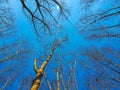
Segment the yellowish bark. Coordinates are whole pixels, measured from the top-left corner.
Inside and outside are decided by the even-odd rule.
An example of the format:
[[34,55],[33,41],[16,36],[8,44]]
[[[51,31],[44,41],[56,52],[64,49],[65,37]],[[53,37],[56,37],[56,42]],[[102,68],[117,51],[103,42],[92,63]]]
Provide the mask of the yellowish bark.
[[56,48],[63,40],[64,39],[61,40],[54,45],[50,54],[43,63],[39,69],[37,69],[36,63],[37,59],[34,60],[34,71],[36,72],[36,76],[34,80],[33,81],[31,88],[31,90],[38,90],[40,86],[40,80],[43,75],[42,75],[46,66],[52,57]]
[[31,90],[38,90],[40,86],[40,79],[42,74],[41,73],[37,73],[35,79],[33,81],[32,85]]
[[60,62],[58,60],[58,67],[56,71],[57,81],[57,90],[60,90],[60,75],[59,77],[60,69]]
[[48,84],[48,86],[49,90],[52,90],[52,87],[48,79],[47,78],[46,74],[44,72],[44,76]]
[[59,73],[57,69],[56,73],[57,77],[57,90],[60,90],[60,84]]

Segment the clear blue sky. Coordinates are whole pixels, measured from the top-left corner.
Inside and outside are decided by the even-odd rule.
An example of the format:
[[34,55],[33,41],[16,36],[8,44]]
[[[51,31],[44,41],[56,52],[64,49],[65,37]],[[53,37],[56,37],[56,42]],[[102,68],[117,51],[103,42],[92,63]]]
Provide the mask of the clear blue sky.
[[[58,34],[54,36],[49,36],[49,35],[44,38],[37,39],[39,38],[35,35],[32,24],[31,24],[30,20],[27,19],[24,14],[22,10],[21,5],[19,1],[20,0],[11,0],[10,3],[11,8],[13,8],[13,13],[15,13],[15,21],[17,33],[20,36],[22,36],[28,39],[33,46],[34,44],[35,50],[36,55],[33,56],[31,61],[30,59],[29,62],[30,63],[29,67],[26,67],[27,72],[25,73],[30,74],[31,74],[32,77],[34,77],[33,62],[33,57],[39,57],[40,53],[40,51],[43,51],[42,47],[46,44],[52,43],[52,39],[55,37],[57,37],[62,38],[60,37],[65,36],[63,34],[67,35],[69,39],[69,41],[65,43],[63,43],[63,48],[58,48],[54,57],[52,58],[56,57],[58,52],[64,54],[72,51],[76,51],[74,52],[75,54],[79,53],[80,50],[82,50],[82,47],[88,47],[92,45],[99,47],[111,44],[113,41],[112,39],[111,42],[107,42],[106,40],[100,40],[90,41],[85,39],[83,33],[78,33],[78,31],[74,26],[76,26],[77,22],[78,19],[86,13],[91,12],[91,13],[95,12],[99,12],[97,10],[101,9],[102,10],[106,10],[104,9],[109,8],[112,1],[112,0],[109,1],[109,4],[107,0],[101,0],[93,5],[92,6],[88,11],[80,9],[79,7],[82,7],[82,5],[79,1],[81,0],[65,0],[70,8],[71,10],[71,16],[70,14],[69,19],[73,25],[73,27],[70,23],[66,21],[62,21],[65,23],[63,23],[64,29],[63,27],[62,33]],[[79,89],[77,90],[87,90],[85,86],[84,85],[84,76],[85,72],[83,68],[83,67],[80,66],[79,61],[80,60],[81,60],[81,57],[79,57],[79,60],[77,62],[76,76],[78,83]],[[50,71],[47,66],[46,71],[49,76],[48,77],[51,81],[54,78],[55,74],[51,74],[51,71]],[[68,63],[69,62],[67,61],[72,62],[72,58],[74,58],[75,57],[69,58],[69,56],[65,58],[69,59],[67,60],[62,60],[64,64]],[[13,88],[12,86],[7,90],[10,90],[12,88],[12,90],[17,90],[14,85]],[[40,42],[38,41],[43,41],[39,39],[42,39],[46,41],[47,40],[48,42]],[[56,67],[56,63],[51,64],[52,62],[48,63]],[[109,21],[108,24],[113,22],[113,19],[110,23]],[[83,60],[85,58],[83,57],[82,57]],[[68,67],[69,69],[69,66],[65,66]],[[116,43],[118,43],[117,40]],[[56,9],[57,11],[57,6]],[[115,23],[115,20],[114,21]],[[66,77],[67,79],[67,76]]]

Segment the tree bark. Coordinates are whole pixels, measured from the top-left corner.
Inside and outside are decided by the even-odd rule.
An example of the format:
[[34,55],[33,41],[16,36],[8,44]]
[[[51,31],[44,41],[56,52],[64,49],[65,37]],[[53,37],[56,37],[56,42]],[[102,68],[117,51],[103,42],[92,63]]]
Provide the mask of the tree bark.
[[53,47],[51,52],[47,58],[43,63],[39,69],[37,69],[36,63],[37,59],[34,59],[34,71],[36,72],[36,76],[34,80],[33,81],[31,88],[31,90],[38,90],[40,86],[40,82],[43,75],[44,70],[46,66],[52,57],[57,46],[63,41],[65,40],[63,39],[59,41],[53,46]]

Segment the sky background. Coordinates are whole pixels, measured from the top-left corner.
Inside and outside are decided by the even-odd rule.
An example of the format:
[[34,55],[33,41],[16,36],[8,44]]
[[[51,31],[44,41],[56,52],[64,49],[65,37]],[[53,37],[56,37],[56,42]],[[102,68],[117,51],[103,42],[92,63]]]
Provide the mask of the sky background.
[[[111,2],[114,0],[110,0],[109,2],[106,0],[100,0],[91,6],[88,10],[82,9],[81,9],[83,5],[80,1],[81,0],[65,0],[65,1],[70,9],[71,13],[70,11],[71,15],[70,14],[69,19],[72,24],[72,26],[68,21],[64,20],[62,21],[63,29],[62,31],[54,36],[47,35],[43,38],[38,38],[35,33],[33,29],[34,29],[31,23],[31,21],[26,18],[21,7],[19,0],[11,0],[9,4],[13,11],[12,11],[15,15],[15,29],[17,30],[17,34],[19,37],[23,37],[27,39],[30,43],[30,44],[34,46],[34,52],[30,59],[32,60],[28,60],[29,65],[26,67],[24,75],[21,75],[20,78],[15,81],[17,83],[15,83],[6,89],[7,90],[11,90],[9,89],[16,90],[17,90],[17,87],[14,85],[18,85],[21,78],[26,76],[27,75],[31,75],[32,79],[34,78],[35,74],[33,68],[33,59],[42,55],[41,53],[43,52],[48,54],[50,51],[50,49],[47,53],[47,50],[45,51],[44,45],[52,43],[53,39],[56,38],[62,38],[65,34],[69,39],[68,41],[63,43],[62,46],[62,48],[58,48],[55,52],[55,54],[52,59],[54,61],[50,61],[48,66],[46,68],[47,75],[50,81],[54,79],[55,75],[55,73],[52,74],[51,72],[53,72],[48,68],[50,67],[54,67],[54,69],[57,65],[54,59],[58,56],[58,52],[59,53],[64,55],[62,62],[63,66],[69,62],[73,62],[74,56],[70,55],[66,56],[63,54],[66,54],[72,51],[73,51],[76,56],[83,48],[90,48],[90,46],[95,46],[100,48],[102,46],[110,45],[111,43],[111,46],[115,46],[115,42],[118,46],[119,44],[119,40],[115,40],[109,39],[109,41],[108,43],[108,39],[96,40],[89,40],[85,39],[85,35],[89,34],[87,32],[85,33],[79,32],[79,29],[77,28],[76,27],[78,23],[77,23],[79,18],[87,14],[88,13],[95,13],[99,11],[97,10],[105,10],[110,7],[111,7]],[[84,77],[85,79],[84,75],[86,75],[86,73],[84,69],[84,67],[80,66],[79,61],[80,60],[84,60],[84,57],[79,56],[78,60],[77,61],[76,72],[76,76],[78,84],[78,90],[87,90],[87,88],[85,86]],[[2,43],[9,43],[14,41],[14,40],[16,41],[14,37],[11,41],[7,40],[2,41]],[[109,23],[108,21],[107,24],[118,22],[118,19],[116,22],[116,19],[112,19]],[[65,70],[69,69],[69,65],[67,65]],[[57,5],[55,10],[60,10],[58,9],[57,9]],[[40,63],[38,66],[42,63],[40,62],[38,63]],[[66,75],[65,78],[68,78]],[[65,72],[68,73],[68,71]],[[114,45],[113,43],[114,41]],[[119,6],[119,3],[118,4]]]

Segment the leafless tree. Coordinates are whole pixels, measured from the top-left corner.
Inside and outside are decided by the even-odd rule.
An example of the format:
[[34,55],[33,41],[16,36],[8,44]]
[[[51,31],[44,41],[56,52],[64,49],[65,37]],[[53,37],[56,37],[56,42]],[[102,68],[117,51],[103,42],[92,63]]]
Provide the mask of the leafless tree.
[[[15,83],[16,78],[20,76],[19,75],[23,72],[22,71],[26,66],[28,62],[29,61],[25,61],[27,60],[29,56],[28,55],[30,54],[30,50],[32,50],[28,44],[29,44],[28,41],[22,38],[20,40],[20,37],[17,42],[17,40],[11,41],[9,40],[11,40],[11,35],[14,35],[14,38],[19,38],[18,37],[16,37],[15,33],[14,20],[14,15],[11,8],[9,6],[7,1],[9,0],[5,0],[3,1],[1,0],[0,3],[0,90],[6,90],[11,84]],[[10,41],[10,42],[5,42],[8,38],[8,41]]]
[[30,90],[31,80],[31,76],[29,75],[27,76],[25,76],[20,82],[18,88],[18,90]]
[[54,53],[55,50],[59,44],[63,41],[65,40],[63,39],[57,42],[56,43],[53,47],[51,52],[44,62],[42,64],[40,68],[38,69],[37,70],[36,61],[40,59],[38,58],[39,59],[35,58],[34,63],[34,70],[36,74],[36,76],[34,80],[33,81],[31,88],[31,90],[38,90],[40,86],[41,80],[42,76],[43,78],[43,73],[45,68],[52,57]]
[[[93,47],[90,46],[88,49],[85,49],[83,50],[84,54],[84,62],[80,63],[83,64],[85,66],[88,71],[88,72],[85,73],[91,73],[88,75],[86,75],[85,80],[86,83],[91,90],[98,90],[98,88],[108,90],[112,88],[117,89],[119,88],[120,77],[119,76],[119,53],[118,55],[119,49],[120,48],[114,49],[114,45],[117,44],[113,42],[113,43],[103,47],[101,44],[99,48],[97,46]],[[107,4],[108,6],[106,7],[102,4],[104,8],[104,9],[99,8],[97,11],[96,9],[90,12],[88,11],[82,18],[81,16],[77,24],[80,31],[84,32],[86,34],[84,34],[87,39],[103,39],[108,38],[106,42],[109,42],[110,38],[114,39],[118,41],[119,39],[120,34],[119,30],[120,24],[119,20],[120,18],[120,10],[119,1],[116,5],[116,0],[111,0],[112,4]],[[89,7],[93,7],[91,5],[95,6],[92,4],[96,3],[96,0],[81,0],[84,1],[90,1],[89,4],[86,5],[87,9],[89,9]],[[114,24],[113,22],[114,20]]]
[[0,6],[0,38],[3,37],[13,35],[15,31],[14,28],[14,18],[13,20],[14,15],[11,11],[11,8],[10,7],[6,7],[6,4],[1,1]]
[[71,62],[69,64],[69,62],[65,64],[64,64],[61,62],[65,60],[63,59],[65,58],[61,57],[61,55],[58,55],[57,60],[56,58],[57,64],[57,68],[55,70],[56,76],[56,80],[54,80],[54,82],[55,86],[51,85],[54,87],[56,87],[52,89],[63,90],[78,90],[78,84],[76,78],[76,72],[75,74],[76,70],[76,63],[77,65],[76,60],[77,60],[76,56],[75,59]]
[[[59,22],[58,21],[60,17],[60,16],[64,16],[66,19],[68,14],[69,14],[69,10],[67,10],[66,3],[61,1],[55,0],[31,0],[33,1],[25,0],[20,0],[25,14],[32,22],[34,29],[37,35],[39,35],[39,31],[42,32],[43,32],[42,29],[44,29],[44,32],[49,32],[47,33],[52,34],[52,32],[56,32],[58,28],[62,27],[61,26]],[[57,9],[57,7],[59,9],[59,13]],[[32,6],[33,8],[30,7]]]
[[[104,9],[99,8],[101,9],[95,11],[91,13],[88,13],[82,17],[81,16],[77,23],[77,25],[79,29],[79,30],[83,32],[84,31],[85,33],[86,31],[85,36],[88,37],[88,39],[99,39],[109,37],[114,38],[118,38],[120,37],[120,33],[119,30],[120,24],[119,20],[120,16],[119,17],[120,13],[120,8],[119,4],[115,4],[117,5],[111,5],[112,6]],[[92,3],[91,1],[95,1],[94,2],[94,4],[96,0],[88,0]],[[113,4],[116,2],[112,2],[115,0],[111,1],[112,3]],[[114,23],[109,23],[113,21],[114,21]]]
[[[111,48],[103,47],[100,51],[98,48],[92,47],[94,48],[84,50],[83,53],[84,57],[86,57],[86,58],[82,64],[87,68],[90,73],[91,70],[91,74],[87,75],[86,76],[85,82],[86,82],[89,88],[91,88],[91,90],[98,90],[98,88],[109,89],[113,88],[116,89],[120,88],[119,86],[120,82],[120,78],[119,76],[120,72],[119,57],[119,50],[113,49],[115,48]],[[95,72],[92,72],[93,71]]]
[[26,66],[29,61],[26,60],[29,58],[30,53],[32,54],[30,47],[29,48],[27,41],[26,43],[26,39],[25,41],[20,41],[13,44],[7,45],[5,46],[4,44],[3,47],[0,48],[0,77],[2,82],[0,82],[1,88],[0,86],[1,90],[5,90],[5,88],[7,88],[10,84],[14,83],[14,79],[15,81],[17,77],[22,74],[22,70],[24,70]]

